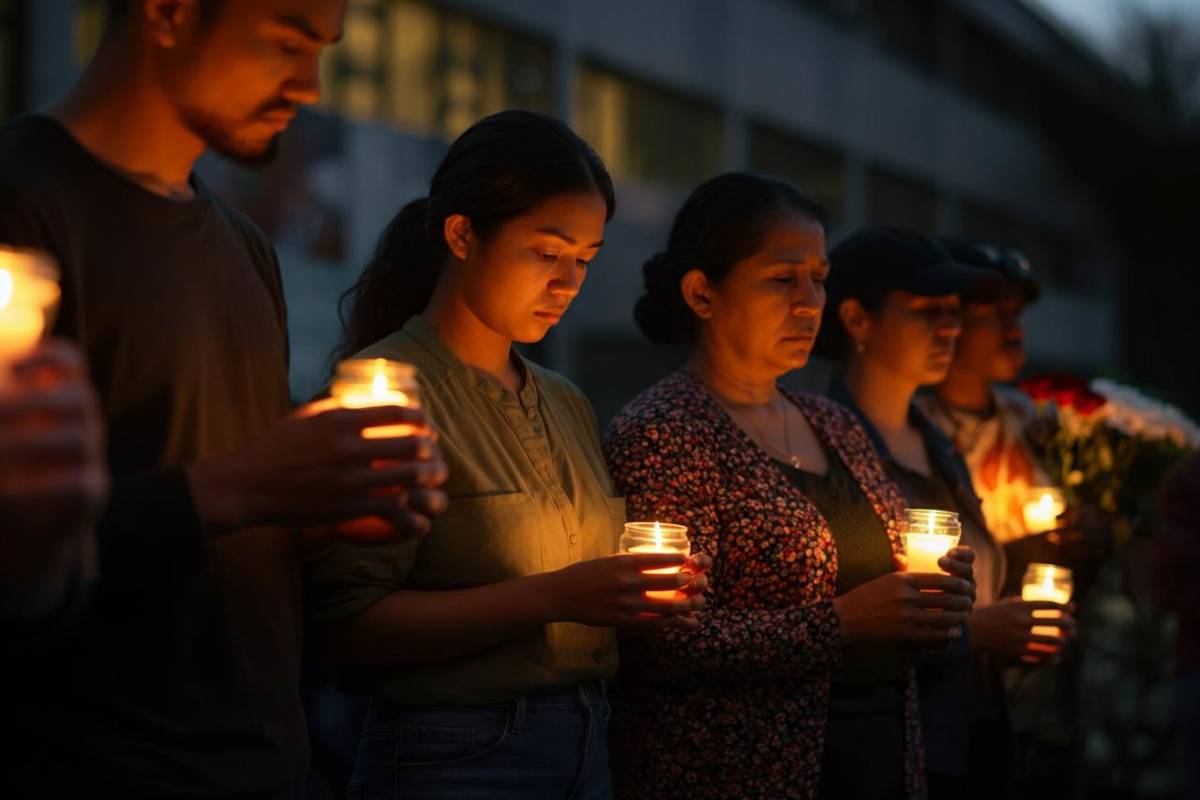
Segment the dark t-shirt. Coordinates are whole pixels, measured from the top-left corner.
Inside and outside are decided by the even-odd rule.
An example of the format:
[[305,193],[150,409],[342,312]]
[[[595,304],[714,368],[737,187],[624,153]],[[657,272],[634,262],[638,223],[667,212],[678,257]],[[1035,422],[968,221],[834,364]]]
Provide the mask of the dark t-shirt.
[[307,772],[307,739],[297,685],[300,642],[296,544],[285,531],[257,529],[207,536],[199,527],[181,467],[199,459],[241,447],[288,410],[286,320],[277,260],[263,234],[193,177],[194,199],[178,203],[148,191],[96,159],[49,116],[23,116],[0,129],[0,243],[43,247],[57,255],[63,272],[63,302],[55,331],[82,344],[104,409],[115,491],[98,531],[102,578],[76,625],[49,650],[8,654],[4,670],[7,730],[0,794],[13,782],[47,797],[78,786],[126,797],[300,797]]

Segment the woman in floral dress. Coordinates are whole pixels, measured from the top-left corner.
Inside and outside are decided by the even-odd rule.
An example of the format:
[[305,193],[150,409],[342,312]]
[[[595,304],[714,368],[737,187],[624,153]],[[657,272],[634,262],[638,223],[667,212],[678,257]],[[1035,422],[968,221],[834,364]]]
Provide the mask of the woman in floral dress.
[[[953,550],[942,562],[954,575],[897,573],[898,526],[905,505],[853,415],[826,399],[786,392],[775,385],[781,375],[805,364],[821,320],[828,269],[821,209],[783,180],[729,173],[698,186],[677,216],[667,249],[645,264],[646,292],[634,310],[641,329],[652,341],[691,343],[690,364],[637,397],[608,427],[604,445],[614,480],[627,499],[630,518],[687,524],[694,547],[714,556],[707,607],[696,628],[622,640],[622,667],[614,712],[615,768],[620,795],[632,798],[719,798],[912,797],[923,785],[915,690],[908,652],[916,643],[940,643],[960,634],[974,600],[969,550]],[[920,589],[941,589],[935,602]]]

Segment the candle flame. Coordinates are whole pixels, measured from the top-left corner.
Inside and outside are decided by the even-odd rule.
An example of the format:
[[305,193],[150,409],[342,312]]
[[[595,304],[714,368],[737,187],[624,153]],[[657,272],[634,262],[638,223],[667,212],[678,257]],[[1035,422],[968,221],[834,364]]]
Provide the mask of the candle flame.
[[388,379],[381,366],[377,366],[375,375],[372,381],[372,395],[378,399],[382,399],[386,397],[388,390]]
[[1048,593],[1054,592],[1056,587],[1054,580],[1055,576],[1053,570],[1046,570],[1044,578],[1042,582],[1042,588]]
[[655,546],[659,548],[663,547],[663,536],[661,526],[659,522],[655,520],[654,526]]
[[0,310],[7,308],[11,301],[13,296],[13,275],[8,269],[0,269]]

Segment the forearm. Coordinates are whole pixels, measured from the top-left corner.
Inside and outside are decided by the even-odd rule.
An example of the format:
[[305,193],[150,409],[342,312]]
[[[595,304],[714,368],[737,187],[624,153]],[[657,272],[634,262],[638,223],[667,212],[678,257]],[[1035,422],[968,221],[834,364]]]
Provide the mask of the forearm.
[[330,632],[322,637],[325,651],[337,662],[365,665],[402,665],[440,662],[487,648],[557,620],[560,615],[553,604],[553,573],[523,577],[470,589],[447,591],[422,591],[402,590],[391,593],[367,608],[340,631]]

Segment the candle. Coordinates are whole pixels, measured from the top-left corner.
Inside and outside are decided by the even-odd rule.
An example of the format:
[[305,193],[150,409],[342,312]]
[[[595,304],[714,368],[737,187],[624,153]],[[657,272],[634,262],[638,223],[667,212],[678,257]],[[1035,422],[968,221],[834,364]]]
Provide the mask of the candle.
[[[417,369],[410,364],[379,358],[367,359],[351,359],[340,362],[330,388],[331,400],[340,408],[362,408],[392,405],[414,408],[420,408],[420,389],[416,379]],[[388,438],[410,436],[414,431],[413,427],[406,424],[369,427],[363,431],[363,438]]]
[[1038,534],[1053,530],[1058,527],[1058,517],[1066,510],[1062,492],[1056,487],[1038,487],[1030,490],[1030,499],[1024,505],[1023,514],[1026,531],[1031,534]]
[[[1030,563],[1023,576],[1022,599],[1028,601],[1049,601],[1065,605],[1070,601],[1073,589],[1073,578],[1071,569],[1055,565],[1042,563]],[[1032,631],[1033,635],[1050,636],[1060,636],[1061,632],[1060,628],[1049,626],[1033,626]],[[1053,609],[1032,611],[1033,618],[1061,618],[1061,611]]]
[[[338,364],[335,376],[330,385],[330,399],[314,405],[311,414],[329,405],[342,408],[365,408],[392,405],[420,409],[420,388],[416,378],[417,370],[413,365],[381,358],[343,360]],[[384,539],[393,534],[392,524],[387,520],[377,517],[365,517],[341,523],[337,527],[340,533],[351,538],[370,540]],[[402,437],[412,435],[416,429],[406,423],[365,428],[361,435],[368,439]],[[404,491],[399,488],[378,489],[378,494],[399,495]]]
[[933,509],[906,509],[906,519],[902,522],[902,536],[907,560],[907,571],[911,572],[948,574],[938,565],[938,560],[957,544],[961,536],[961,525],[957,513]]
[[0,246],[0,386],[7,382],[14,362],[30,354],[47,328],[60,296],[57,265],[49,255],[39,251],[16,249]]
[[[625,524],[620,543],[620,551],[630,553],[679,553],[685,556],[690,555],[690,542],[687,537],[687,527],[682,525],[655,522],[630,522]],[[673,601],[679,593],[674,590],[646,591],[647,598]],[[647,570],[642,574],[678,574],[682,566],[674,566],[664,568]]]

